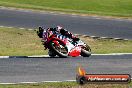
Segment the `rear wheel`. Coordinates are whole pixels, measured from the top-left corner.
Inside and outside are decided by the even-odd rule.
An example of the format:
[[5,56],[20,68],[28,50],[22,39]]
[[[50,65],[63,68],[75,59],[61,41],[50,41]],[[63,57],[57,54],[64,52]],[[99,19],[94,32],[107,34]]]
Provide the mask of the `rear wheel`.
[[59,43],[59,46],[57,45],[53,42],[50,43],[51,48],[55,53],[57,55],[60,57],[66,58],[68,56],[68,52],[67,48],[63,42],[58,40],[57,42]]
[[91,55],[91,49],[86,43],[86,45],[82,47],[81,52],[81,56],[86,57],[92,56]]

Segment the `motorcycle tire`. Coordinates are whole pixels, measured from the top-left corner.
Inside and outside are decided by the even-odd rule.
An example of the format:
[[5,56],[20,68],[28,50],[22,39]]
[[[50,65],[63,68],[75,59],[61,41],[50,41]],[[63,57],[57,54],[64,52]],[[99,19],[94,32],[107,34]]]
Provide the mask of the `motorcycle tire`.
[[81,56],[86,57],[92,56],[91,55],[91,49],[86,43],[86,46],[81,49]]
[[[54,42],[50,42],[50,46],[51,50],[52,50],[56,53],[55,54],[62,58],[67,58],[68,56],[68,52],[65,54],[57,50],[52,43]],[[60,40],[61,41],[57,41],[64,47],[65,47],[66,51],[67,49],[66,47],[65,44],[62,44],[64,43]]]

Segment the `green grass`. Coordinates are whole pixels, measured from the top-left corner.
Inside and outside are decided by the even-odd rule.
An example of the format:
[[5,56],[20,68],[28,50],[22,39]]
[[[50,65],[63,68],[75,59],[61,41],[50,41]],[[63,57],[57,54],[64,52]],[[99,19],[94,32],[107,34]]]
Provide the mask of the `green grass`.
[[128,17],[132,17],[132,0],[0,0],[0,6],[5,6],[21,8],[35,9],[42,10],[59,11],[69,12],[73,13],[77,13],[92,14],[102,15],[117,16]]
[[[42,44],[41,43],[41,39],[39,39],[35,31],[31,31],[23,29],[24,30],[22,30],[15,28],[10,28],[12,29],[6,28],[0,28],[0,56],[13,55],[19,56],[24,55],[42,55],[47,54],[47,50],[44,50],[44,48]],[[92,53],[132,53],[132,40],[127,41],[119,40],[118,41],[114,40],[110,39],[112,40],[105,39],[97,40],[89,38],[79,37],[83,40],[89,45],[90,45],[91,49],[92,49]]]
[[34,31],[23,30],[12,28],[13,29],[4,28],[0,28],[0,56],[9,55],[19,55],[17,56],[26,55],[31,55],[46,54],[46,51],[43,50],[43,46],[41,44],[40,39],[39,39]]
[[22,84],[8,85],[0,85],[0,88],[128,88],[132,85],[130,84],[131,85],[128,84],[90,84],[80,85],[75,82],[59,82],[57,83],[46,83],[32,84]]
[[69,88],[67,87],[71,88],[72,86],[76,86],[77,85],[76,82],[61,82],[63,83],[59,82],[61,83],[46,83],[32,84],[23,84],[9,85],[0,85],[0,88]]
[[132,40],[124,41],[126,40],[121,40],[107,39],[94,39],[94,40],[89,38],[85,38],[81,37],[81,39],[87,43],[88,44],[89,44],[92,50],[92,53],[103,53],[101,54],[110,53],[132,53]]

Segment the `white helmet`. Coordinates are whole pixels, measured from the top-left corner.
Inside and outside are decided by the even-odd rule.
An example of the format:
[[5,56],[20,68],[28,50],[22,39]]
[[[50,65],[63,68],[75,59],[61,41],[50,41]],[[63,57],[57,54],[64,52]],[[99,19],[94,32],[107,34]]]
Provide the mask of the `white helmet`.
[[58,31],[59,30],[63,28],[64,27],[58,26],[57,27]]

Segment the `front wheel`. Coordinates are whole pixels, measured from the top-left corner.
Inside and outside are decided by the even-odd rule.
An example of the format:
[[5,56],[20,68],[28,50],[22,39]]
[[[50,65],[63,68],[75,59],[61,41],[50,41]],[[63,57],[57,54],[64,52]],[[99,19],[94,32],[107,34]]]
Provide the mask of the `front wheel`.
[[86,43],[86,45],[82,47],[81,52],[81,56],[86,57],[92,56],[91,55],[91,49]]
[[53,42],[50,43],[51,48],[55,53],[57,55],[60,57],[66,58],[67,56],[68,58],[68,51],[66,46],[64,45],[66,44],[62,44],[64,43],[60,40],[57,40],[57,41],[59,44],[59,46],[57,45]]

